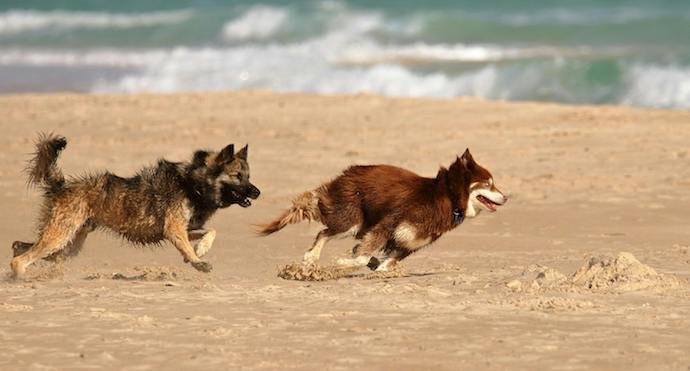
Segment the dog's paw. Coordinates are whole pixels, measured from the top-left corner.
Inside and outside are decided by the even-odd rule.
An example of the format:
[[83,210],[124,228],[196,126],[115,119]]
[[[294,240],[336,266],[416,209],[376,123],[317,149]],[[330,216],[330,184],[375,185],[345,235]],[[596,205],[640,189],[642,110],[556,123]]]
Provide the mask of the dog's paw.
[[318,260],[311,251],[307,251],[304,255],[302,262],[303,265],[308,265],[315,264]]
[[11,260],[10,265],[13,274],[12,275],[15,280],[23,280],[25,275],[26,266],[23,263],[21,258],[20,257],[16,257]]
[[379,271],[381,267],[381,262],[375,257],[371,257],[371,258],[367,264],[367,266],[370,270],[375,271]]
[[194,268],[199,271],[207,273],[212,271],[212,266],[210,263],[203,261],[199,261],[197,262],[193,262],[191,263]]

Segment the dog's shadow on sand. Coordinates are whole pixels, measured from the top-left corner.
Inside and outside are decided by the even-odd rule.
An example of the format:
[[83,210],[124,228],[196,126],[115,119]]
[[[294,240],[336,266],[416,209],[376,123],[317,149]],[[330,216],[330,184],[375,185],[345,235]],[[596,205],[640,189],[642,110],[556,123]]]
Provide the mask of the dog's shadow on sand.
[[102,273],[92,273],[83,278],[86,280],[96,280],[105,279],[121,281],[140,282],[146,282],[175,281],[184,280],[188,278],[176,269],[172,267],[163,266],[155,267],[144,266],[144,267],[135,267],[135,273],[121,273],[119,272],[106,274]]
[[360,268],[344,268],[336,265],[324,266],[313,264],[292,263],[278,269],[278,277],[286,280],[305,281],[325,281],[343,279],[384,280],[428,276],[442,274],[442,271],[408,273],[404,270],[399,268],[391,271],[383,272],[358,272]]

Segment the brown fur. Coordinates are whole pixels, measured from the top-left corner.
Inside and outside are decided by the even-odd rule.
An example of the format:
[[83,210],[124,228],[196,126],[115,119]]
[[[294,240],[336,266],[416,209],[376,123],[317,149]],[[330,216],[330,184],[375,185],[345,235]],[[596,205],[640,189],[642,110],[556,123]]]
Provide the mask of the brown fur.
[[319,198],[318,195],[324,190],[318,189],[319,190],[305,192],[292,201],[293,204],[291,208],[287,210],[279,217],[270,223],[264,226],[262,226],[258,233],[264,236],[271,234],[280,230],[289,224],[295,224],[306,220],[309,221],[321,221],[321,216],[318,203]]
[[212,265],[201,260],[190,243],[190,239],[200,239],[205,242],[204,253],[209,249],[216,231],[203,229],[205,222],[219,209],[235,204],[245,207],[250,205],[249,198],[258,198],[259,190],[249,182],[249,171],[246,146],[235,154],[233,145],[229,145],[219,152],[197,151],[191,161],[177,163],[161,160],[154,166],[143,168],[135,177],[123,178],[107,172],[66,180],[55,163],[59,153],[66,145],[65,138],[53,135],[41,135],[36,145],[37,150],[27,169],[30,184],[43,186],[44,200],[39,221],[38,240],[34,243],[17,241],[13,243],[14,257],[10,263],[15,276],[22,276],[29,265],[41,258],[56,260],[78,254],[88,234],[97,228],[105,228],[115,232],[132,242],[140,244],[155,244],[166,240],[172,242],[185,259],[200,271],[209,272]]
[[[312,247],[305,256],[305,260],[311,251],[317,260],[320,250],[328,239],[352,231],[354,237],[362,242],[353,249],[353,256],[370,257],[381,249],[389,260],[389,267],[458,226],[464,218],[464,212],[467,208],[471,184],[478,182],[487,182],[491,174],[475,162],[467,150],[461,158],[457,159],[448,169],[442,167],[434,178],[423,177],[404,169],[388,165],[354,166],[347,169],[338,177],[314,190],[301,194],[293,203],[292,207],[275,220],[261,227],[258,233],[265,236],[280,230],[287,225],[307,220],[320,222],[326,226],[318,235]],[[379,263],[373,256],[368,264],[370,268],[376,268]]]

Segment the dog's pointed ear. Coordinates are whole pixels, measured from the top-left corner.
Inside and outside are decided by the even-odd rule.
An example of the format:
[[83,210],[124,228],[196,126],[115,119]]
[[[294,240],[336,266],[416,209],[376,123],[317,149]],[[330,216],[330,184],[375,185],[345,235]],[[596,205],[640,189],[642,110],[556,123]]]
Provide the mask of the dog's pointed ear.
[[475,163],[473,158],[468,147],[466,149],[463,154],[459,159],[460,163],[466,168],[470,167]]
[[218,154],[218,158],[219,162],[227,162],[231,161],[234,157],[234,144],[230,144],[221,150],[222,151]]
[[194,153],[192,161],[192,165],[195,167],[200,167],[204,165],[205,165],[207,157],[209,156],[209,152],[204,150],[199,150]]
[[466,167],[462,164],[460,157],[456,156],[456,160],[449,166],[448,170],[451,175],[451,176],[455,176],[458,173],[463,173],[466,171]]
[[248,155],[248,144],[241,148],[235,155],[236,157],[241,159],[247,161]]

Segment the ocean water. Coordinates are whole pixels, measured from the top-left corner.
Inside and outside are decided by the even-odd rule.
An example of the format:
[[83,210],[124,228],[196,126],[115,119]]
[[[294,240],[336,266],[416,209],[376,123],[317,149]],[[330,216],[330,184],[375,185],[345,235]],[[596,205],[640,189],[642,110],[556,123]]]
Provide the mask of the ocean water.
[[124,0],[120,1],[54,0],[0,1],[0,93],[63,91],[110,93],[269,89],[282,92],[310,92],[326,94],[367,92],[391,96],[448,98],[470,96],[502,100],[550,101],[577,104],[607,104],[690,109],[690,1],[637,0],[633,1],[592,0],[378,1],[318,1]]

